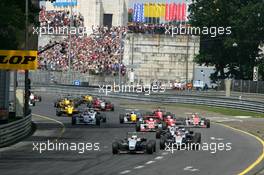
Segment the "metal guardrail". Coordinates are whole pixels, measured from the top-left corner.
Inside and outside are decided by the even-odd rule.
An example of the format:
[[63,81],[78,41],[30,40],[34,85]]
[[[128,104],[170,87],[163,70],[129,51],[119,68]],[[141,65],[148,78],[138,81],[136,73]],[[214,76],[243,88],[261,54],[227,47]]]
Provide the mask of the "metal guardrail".
[[0,148],[3,147],[10,145],[17,142],[25,137],[31,132],[32,126],[31,118],[31,114],[19,120],[7,124],[1,125],[0,126]]
[[[264,113],[264,103],[262,102],[247,100],[242,100],[230,98],[225,98],[215,97],[217,98],[203,96],[205,97],[190,95],[179,95],[171,96],[173,95],[167,96],[147,96],[140,94],[135,94],[129,93],[131,94],[119,93],[120,94],[114,93],[110,93],[107,97],[119,98],[131,100],[144,101],[156,102],[163,103],[178,103],[187,104],[204,105],[216,107],[221,107],[237,109],[255,112],[262,113]],[[53,87],[47,87],[43,88],[35,89],[35,92],[41,92],[57,94],[65,94],[82,95],[89,94],[98,96],[102,96],[106,97],[107,96],[103,93],[99,93],[98,89],[89,90],[84,88],[73,88],[58,86],[60,87],[51,86]]]

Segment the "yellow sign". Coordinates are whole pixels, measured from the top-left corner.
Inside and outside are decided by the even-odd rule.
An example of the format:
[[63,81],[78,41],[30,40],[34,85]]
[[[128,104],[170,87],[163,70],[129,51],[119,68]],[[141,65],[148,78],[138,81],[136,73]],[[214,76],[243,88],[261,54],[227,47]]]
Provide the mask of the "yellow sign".
[[37,51],[32,51],[14,50],[0,50],[0,69],[22,70],[34,70],[38,68],[37,53]]

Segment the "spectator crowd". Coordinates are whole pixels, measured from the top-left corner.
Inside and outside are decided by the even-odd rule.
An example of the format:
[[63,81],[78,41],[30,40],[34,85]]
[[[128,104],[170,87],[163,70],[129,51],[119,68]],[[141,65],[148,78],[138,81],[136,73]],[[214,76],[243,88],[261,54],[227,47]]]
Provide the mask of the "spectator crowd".
[[69,62],[69,57],[70,59],[71,70],[79,71],[83,73],[100,74],[106,75],[107,74],[117,75],[119,71],[119,64],[121,67],[121,73],[124,75],[126,71],[125,67],[122,63],[122,56],[124,49],[124,45],[123,40],[125,36],[127,31],[126,27],[92,27],[92,34],[85,36],[75,36],[77,35],[65,38],[62,42],[51,43],[44,48],[39,48],[39,50],[45,50],[39,54],[39,64],[41,69],[49,69],[59,71],[63,71],[68,70]]
[[[56,10],[46,11],[45,7],[42,7],[39,13],[39,17],[40,27],[55,27],[53,28],[60,27],[70,27],[71,15],[69,11],[68,10],[64,10],[58,11]],[[73,13],[72,16],[72,26],[77,27],[83,27],[84,23],[84,19],[82,15],[81,14]]]

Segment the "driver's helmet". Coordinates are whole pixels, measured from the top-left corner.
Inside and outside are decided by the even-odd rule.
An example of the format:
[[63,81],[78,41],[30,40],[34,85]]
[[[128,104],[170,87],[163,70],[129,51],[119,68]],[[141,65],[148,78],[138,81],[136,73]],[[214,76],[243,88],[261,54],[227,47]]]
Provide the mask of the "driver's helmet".
[[150,118],[149,121],[151,121],[151,122],[155,120],[152,118]]
[[137,139],[137,135],[132,135],[131,138],[132,139],[136,140]]
[[136,113],[133,111],[132,110],[131,115]]
[[167,119],[171,119],[172,118],[169,114],[169,116],[167,116]]

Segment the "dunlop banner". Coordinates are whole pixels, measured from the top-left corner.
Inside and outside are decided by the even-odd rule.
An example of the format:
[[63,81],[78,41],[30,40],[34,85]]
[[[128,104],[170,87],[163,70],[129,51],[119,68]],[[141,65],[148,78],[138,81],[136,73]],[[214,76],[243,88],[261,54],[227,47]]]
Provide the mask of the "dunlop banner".
[[15,50],[0,50],[0,69],[22,70],[34,70],[38,68],[37,55],[37,51],[33,51]]

